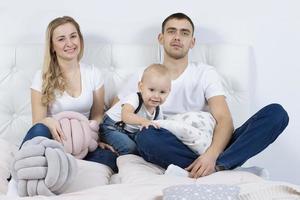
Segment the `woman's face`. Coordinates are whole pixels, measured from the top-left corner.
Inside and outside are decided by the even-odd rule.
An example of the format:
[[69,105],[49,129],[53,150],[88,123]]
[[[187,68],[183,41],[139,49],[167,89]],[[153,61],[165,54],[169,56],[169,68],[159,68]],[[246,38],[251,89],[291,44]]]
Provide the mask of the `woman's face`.
[[70,61],[75,60],[77,61],[81,46],[80,41],[79,35],[74,25],[70,23],[66,23],[66,24],[61,25],[54,29],[52,38],[53,50],[56,54],[58,60]]

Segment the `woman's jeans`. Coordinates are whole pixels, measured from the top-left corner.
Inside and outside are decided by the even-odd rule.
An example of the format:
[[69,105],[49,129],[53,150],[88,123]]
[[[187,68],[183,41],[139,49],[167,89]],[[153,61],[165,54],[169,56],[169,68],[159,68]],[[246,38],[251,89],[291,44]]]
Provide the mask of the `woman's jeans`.
[[[232,169],[240,166],[250,158],[263,150],[269,145],[275,141],[277,137],[281,134],[288,124],[289,118],[287,113],[280,104],[270,104],[259,111],[242,125],[242,126],[236,129],[229,143],[223,152],[219,156],[216,162],[216,165],[224,169]],[[174,164],[184,168],[188,167],[199,156],[192,151],[179,140],[170,132],[167,130],[162,128],[158,129],[152,127],[148,129],[144,129],[137,135],[136,140],[138,150],[140,154],[145,160],[166,168],[171,164]]]
[[105,115],[103,119],[103,123],[100,126],[101,139],[112,146],[117,151],[119,155],[134,154],[138,154],[137,150],[135,140],[136,133],[132,133],[125,130],[121,127],[117,125],[115,121],[110,118],[109,116]]
[[[113,171],[117,172],[116,160],[117,156],[117,155],[112,152],[111,151],[106,149],[102,149],[98,147],[95,151],[91,152],[88,153],[84,159],[84,160],[96,162],[109,166]],[[39,124],[35,124],[27,133],[22,143],[20,148],[21,148],[24,142],[38,136],[42,136],[51,139],[53,139],[50,131],[48,127],[41,123],[37,123]]]

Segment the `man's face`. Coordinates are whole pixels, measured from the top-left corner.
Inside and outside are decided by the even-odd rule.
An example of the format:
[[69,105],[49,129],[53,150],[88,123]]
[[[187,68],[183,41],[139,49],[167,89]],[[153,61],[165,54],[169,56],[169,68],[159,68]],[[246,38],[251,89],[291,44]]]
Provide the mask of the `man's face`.
[[195,40],[193,36],[193,31],[192,26],[188,20],[184,19],[171,19],[166,23],[165,27],[164,32],[159,35],[159,41],[161,45],[163,45],[166,55],[170,57],[175,59],[179,59],[183,58],[187,55],[190,48],[194,48],[193,47],[195,43]]

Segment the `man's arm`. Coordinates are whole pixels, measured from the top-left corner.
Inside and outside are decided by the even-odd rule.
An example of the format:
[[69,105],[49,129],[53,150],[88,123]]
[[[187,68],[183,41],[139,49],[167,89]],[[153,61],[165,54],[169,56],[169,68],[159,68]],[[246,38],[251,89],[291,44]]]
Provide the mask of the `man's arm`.
[[223,151],[226,147],[233,133],[233,124],[230,112],[224,96],[216,96],[208,99],[208,103],[211,114],[213,115],[216,121],[216,125],[214,131],[212,143],[205,153],[199,156],[191,165],[186,168],[186,170],[190,171],[190,177],[197,178],[201,176],[205,176],[215,172],[215,167],[217,158]]

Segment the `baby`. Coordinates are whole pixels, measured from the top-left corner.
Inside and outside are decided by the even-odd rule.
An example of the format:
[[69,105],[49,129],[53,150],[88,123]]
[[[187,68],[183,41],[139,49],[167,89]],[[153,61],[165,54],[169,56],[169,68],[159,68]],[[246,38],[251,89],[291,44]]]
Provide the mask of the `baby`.
[[159,129],[159,125],[152,120],[163,119],[163,114],[160,105],[164,103],[170,92],[171,86],[171,78],[169,75],[168,70],[164,65],[158,64],[152,64],[144,70],[141,80],[138,84],[139,92],[130,94],[110,108],[106,113],[104,117],[103,122],[100,126],[101,138],[115,149],[119,155],[130,154],[137,154],[135,139],[137,132],[143,128],[147,128],[151,126]]

